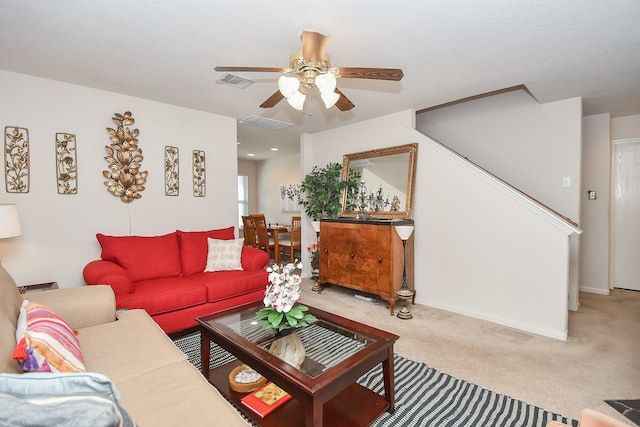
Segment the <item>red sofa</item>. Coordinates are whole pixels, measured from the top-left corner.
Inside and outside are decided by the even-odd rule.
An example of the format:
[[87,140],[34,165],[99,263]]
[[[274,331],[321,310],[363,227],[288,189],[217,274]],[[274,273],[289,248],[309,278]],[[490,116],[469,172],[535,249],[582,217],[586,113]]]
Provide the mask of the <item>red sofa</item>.
[[194,318],[262,299],[269,278],[265,268],[269,260],[268,254],[261,250],[246,246],[242,247],[241,262],[243,270],[204,272],[207,263],[208,245],[207,238],[227,240],[235,238],[233,227],[215,230],[190,232],[178,231],[160,236],[110,236],[96,234],[102,249],[101,259],[89,262],[83,270],[84,279],[88,285],[107,284],[112,287],[116,297],[116,308],[121,309],[145,309],[166,333],[176,332],[198,325]]

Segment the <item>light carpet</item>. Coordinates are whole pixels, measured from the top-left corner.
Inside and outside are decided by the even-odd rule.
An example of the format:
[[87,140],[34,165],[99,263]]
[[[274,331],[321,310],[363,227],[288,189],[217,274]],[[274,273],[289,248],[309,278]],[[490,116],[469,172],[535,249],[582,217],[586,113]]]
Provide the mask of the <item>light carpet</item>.
[[[510,397],[497,393],[431,368],[425,364],[408,359],[396,354],[394,358],[396,403],[396,411],[392,414],[384,413],[371,425],[377,427],[401,426],[414,427],[456,426],[545,427],[550,420],[557,420],[570,425],[577,426],[578,422]],[[197,368],[201,369],[200,354],[200,334],[196,332],[174,339],[175,344],[189,357],[189,361]],[[357,382],[382,395],[384,390],[381,366],[378,366],[360,378]],[[212,342],[211,353],[211,369],[236,359]]]

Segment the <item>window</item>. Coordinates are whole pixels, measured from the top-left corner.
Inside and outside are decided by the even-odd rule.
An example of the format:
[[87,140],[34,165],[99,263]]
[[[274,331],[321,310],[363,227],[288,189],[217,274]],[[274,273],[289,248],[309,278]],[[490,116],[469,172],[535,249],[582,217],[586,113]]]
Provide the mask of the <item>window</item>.
[[247,216],[249,211],[248,206],[248,176],[238,176],[238,219],[239,229],[243,228],[242,216]]

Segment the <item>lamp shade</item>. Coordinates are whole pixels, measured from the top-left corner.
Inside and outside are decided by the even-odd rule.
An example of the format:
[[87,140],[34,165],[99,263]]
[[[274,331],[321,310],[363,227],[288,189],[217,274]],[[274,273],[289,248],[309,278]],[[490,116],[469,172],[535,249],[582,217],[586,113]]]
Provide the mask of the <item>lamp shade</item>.
[[19,236],[22,234],[20,223],[16,206],[15,204],[0,204],[0,238],[9,238]]
[[404,241],[408,239],[410,239],[409,238],[413,232],[414,228],[414,226],[394,226],[395,229],[400,238]]
[[320,232],[320,221],[312,221],[312,227],[316,233]]
[[286,98],[288,103],[294,108],[301,111],[303,108],[306,97],[303,93],[298,90],[296,90],[292,95]]
[[322,94],[329,94],[335,91],[336,85],[336,77],[332,74],[319,74],[315,79],[315,84]]
[[291,96],[298,90],[300,83],[297,77],[281,76],[278,81],[278,87],[280,91],[285,98],[289,98]]
[[339,100],[340,96],[338,93],[334,92],[329,92],[331,93],[321,93],[321,97],[327,109],[330,108],[335,105],[338,100]]

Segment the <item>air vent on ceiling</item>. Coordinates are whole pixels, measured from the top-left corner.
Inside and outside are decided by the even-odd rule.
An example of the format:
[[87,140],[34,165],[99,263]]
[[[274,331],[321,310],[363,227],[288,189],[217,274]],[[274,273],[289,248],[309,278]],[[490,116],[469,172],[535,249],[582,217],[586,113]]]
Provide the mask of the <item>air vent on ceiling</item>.
[[289,127],[294,125],[291,123],[285,122],[267,118],[255,115],[251,115],[239,120],[239,123],[244,124],[248,124],[268,129],[275,130],[281,130]]
[[217,80],[228,85],[243,89],[255,82],[236,75],[228,73],[224,74]]

